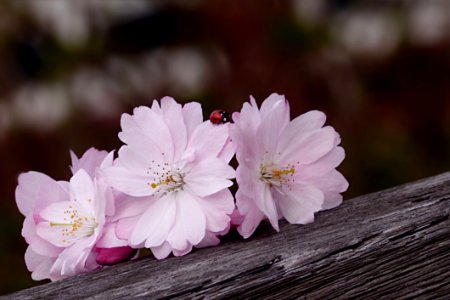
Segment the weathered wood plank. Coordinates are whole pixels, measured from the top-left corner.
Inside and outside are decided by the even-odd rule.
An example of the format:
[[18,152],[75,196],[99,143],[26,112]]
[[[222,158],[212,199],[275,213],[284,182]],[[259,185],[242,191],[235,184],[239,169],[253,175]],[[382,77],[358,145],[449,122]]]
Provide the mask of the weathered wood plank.
[[305,226],[296,226],[283,223],[278,235],[267,224],[263,225],[250,240],[242,240],[236,235],[230,237],[217,247],[198,250],[186,256],[158,261],[149,257],[60,281],[32,288],[5,296],[20,299],[43,298],[58,298],[71,299],[84,297],[103,298],[127,298],[141,296],[152,298],[276,298],[286,299],[299,298],[318,299],[359,297],[365,299],[394,298],[450,298],[450,172],[434,177],[345,201],[343,205],[331,211],[322,212],[317,215],[315,223]]

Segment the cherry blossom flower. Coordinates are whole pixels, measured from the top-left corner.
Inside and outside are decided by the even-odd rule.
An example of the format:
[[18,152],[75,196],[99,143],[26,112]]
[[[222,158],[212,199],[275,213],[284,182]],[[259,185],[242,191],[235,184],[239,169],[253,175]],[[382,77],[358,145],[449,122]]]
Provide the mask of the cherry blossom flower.
[[214,125],[209,122],[203,122],[202,112],[200,104],[195,102],[187,103],[183,107],[171,98],[166,97],[161,100],[161,105],[155,100],[151,108],[142,106],[134,109],[133,115],[123,114],[121,120],[122,130],[118,137],[126,144],[120,148],[114,166],[103,171],[106,180],[114,188],[133,197],[117,203],[115,218],[118,222],[116,232],[118,236],[127,240],[133,248],[148,247],[158,259],[167,257],[172,251],[174,255],[183,255],[191,251],[193,246],[213,245],[219,243],[216,236],[228,231],[231,214],[234,208],[233,196],[228,189],[236,173],[228,164],[234,154],[234,146],[229,142],[228,124]]
[[105,244],[110,244],[116,240],[122,242],[116,238],[112,239],[105,238],[104,229],[107,211],[114,211],[106,206],[113,205],[113,197],[112,190],[100,179],[95,176],[96,168],[112,165],[112,153],[91,149],[79,160],[72,154],[73,164],[72,169],[74,173],[69,182],[63,181],[56,181],[44,174],[37,172],[29,172],[19,175],[19,183],[16,189],[16,200],[19,210],[25,217],[22,234],[29,245],[25,254],[26,265],[31,272],[34,280],[50,279],[53,281],[98,268],[96,257],[101,250],[97,248],[98,240],[103,238]]
[[264,101],[259,110],[253,97],[250,98],[250,103],[245,103],[240,113],[233,113],[233,119],[235,123],[230,126],[230,136],[236,148],[236,155],[239,165],[236,171],[237,181],[239,187],[236,196],[236,203],[239,214],[234,214],[233,223],[239,223],[238,231],[245,238],[249,238],[263,218],[268,218],[274,229],[279,230],[278,220],[283,217],[289,222],[295,224],[304,224],[313,222],[315,213],[322,209],[328,209],[339,205],[342,201],[341,193],[347,189],[348,184],[344,177],[334,169],[343,161],[345,155],[343,148],[339,146],[340,140],[339,136],[333,128],[329,126],[323,127],[326,117],[321,111],[310,111],[290,121],[290,109],[288,103],[282,95],[272,94]]
[[[136,250],[128,246],[127,242],[117,237],[115,233],[116,223],[114,218],[115,208],[115,202],[127,197],[125,194],[114,192],[112,197],[106,197],[111,203],[107,203],[105,212],[106,218],[101,237],[99,239],[96,243],[95,252],[97,253],[96,258],[96,262],[100,265],[111,265],[131,259],[136,254]],[[96,172],[98,167],[103,168],[112,166],[113,162],[113,158],[112,154],[108,155],[107,151],[99,151],[94,148],[88,149],[79,160],[73,152],[71,152],[72,166],[71,168],[73,173],[77,172],[78,170],[83,169],[89,174],[92,179],[99,176]]]

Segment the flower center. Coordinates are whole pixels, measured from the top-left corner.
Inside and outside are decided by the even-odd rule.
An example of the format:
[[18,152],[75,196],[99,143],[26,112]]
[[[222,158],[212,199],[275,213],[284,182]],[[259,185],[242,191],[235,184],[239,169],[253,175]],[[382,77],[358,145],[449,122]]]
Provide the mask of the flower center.
[[270,187],[280,188],[287,185],[296,180],[292,177],[294,176],[296,170],[294,166],[290,164],[284,167],[279,168],[271,164],[261,164],[260,169],[260,180],[270,185]]
[[85,237],[88,237],[94,234],[96,227],[97,229],[98,224],[95,220],[95,218],[87,214],[85,215],[79,213],[78,209],[69,206],[70,209],[64,211],[64,222],[50,222],[50,227],[61,227],[61,234],[63,239],[63,243],[70,243],[74,240]]
[[176,170],[172,170],[165,172],[160,176],[159,177],[157,181],[150,184],[151,188],[155,189],[157,188],[164,193],[176,191],[181,189],[182,190],[185,183],[183,179],[184,179],[184,174],[180,172],[181,171],[177,168]]

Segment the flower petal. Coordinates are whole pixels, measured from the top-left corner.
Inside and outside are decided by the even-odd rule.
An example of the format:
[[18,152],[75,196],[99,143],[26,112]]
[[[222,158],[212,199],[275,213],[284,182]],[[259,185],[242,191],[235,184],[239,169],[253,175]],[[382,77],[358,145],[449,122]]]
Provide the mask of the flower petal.
[[147,107],[143,106],[134,109],[132,116],[125,114],[122,115],[121,122],[122,131],[119,135],[119,138],[125,143],[133,147],[133,142],[136,141],[136,137],[146,137],[154,143],[159,150],[167,155],[167,157],[172,158],[174,150],[170,131],[165,120],[162,115]]
[[100,238],[98,239],[96,243],[96,247],[101,248],[109,248],[127,246],[128,244],[126,240],[120,239],[117,237],[116,232],[116,227],[117,223],[107,223],[109,224],[105,224],[102,230],[102,234]]
[[176,102],[173,98],[169,97],[165,97],[161,99],[161,107],[163,112],[164,118],[170,132],[171,137],[174,150],[173,157],[169,158],[173,161],[178,161],[182,155],[185,148],[187,144],[187,131],[186,126],[184,122],[184,115],[182,111],[182,106]]
[[303,181],[311,178],[315,178],[323,175],[329,172],[334,169],[342,162],[345,157],[345,150],[341,147],[335,147],[327,154],[316,161],[310,164],[306,165],[301,165],[298,172],[296,173],[296,177]]
[[100,151],[95,148],[89,148],[83,155],[79,160],[72,151],[70,153],[72,161],[72,173],[75,174],[78,170],[83,169],[88,173],[91,178],[95,178],[95,170],[100,167],[100,166],[107,156],[108,152],[104,151]]
[[25,261],[28,270],[32,272],[32,279],[37,281],[50,278],[50,270],[53,264],[54,260],[52,258],[40,255],[36,253],[29,247],[28,247],[25,253]]
[[[119,239],[128,240],[129,240],[135,228],[140,216],[136,216],[134,217],[129,217],[120,219],[117,223],[115,230],[116,235]],[[138,247],[142,246],[141,245],[140,243]]]
[[321,209],[324,198],[323,192],[311,185],[292,184],[291,187],[292,190],[284,195],[278,193],[274,193],[275,198],[283,216],[292,224],[306,224],[314,221],[314,213]]
[[96,192],[95,191],[94,184],[91,178],[84,169],[80,169],[80,170],[76,172],[70,180],[71,194],[71,201],[78,203],[82,207],[85,212],[92,212],[92,215],[96,215],[93,213],[96,212],[94,202],[97,201],[95,196]]
[[138,197],[151,195],[155,192],[150,186],[150,182],[148,177],[143,176],[132,173],[126,169],[121,167],[113,167],[102,170],[101,173],[105,180],[109,185],[118,190],[129,195]]
[[298,161],[302,164],[309,164],[317,160],[327,154],[334,146],[335,132],[332,127],[324,127],[324,128],[316,130],[303,138],[295,139],[288,141],[284,141],[284,145],[280,143],[278,149],[280,153],[279,161],[290,163]]
[[36,230],[36,226],[32,216],[27,216],[24,221],[22,231],[22,235],[30,246],[31,249],[36,253],[43,256],[56,257],[62,250],[61,248],[57,247],[51,243],[37,235]]
[[205,237],[206,223],[206,219],[201,207],[197,201],[188,191],[177,193],[176,197],[177,205],[177,211],[176,220],[168,236],[167,240],[174,250],[185,251],[189,246],[189,242],[192,246],[198,244]]
[[165,241],[174,221],[176,211],[175,200],[172,194],[169,194],[159,199],[155,199],[151,205],[147,209],[140,217],[132,234],[130,240],[130,244],[133,246],[138,245],[144,242],[146,247],[148,248],[161,245]]
[[257,136],[260,142],[261,147],[260,149],[270,154],[275,154],[276,152],[279,137],[283,130],[289,122],[289,114],[286,115],[286,102],[284,99],[278,101],[274,103],[270,111],[269,110],[263,118],[262,122],[257,131]]
[[191,137],[196,127],[200,125],[203,121],[203,117],[201,105],[197,102],[191,102],[187,103],[183,106],[182,111],[184,117],[184,121],[186,126],[188,137],[189,138]]
[[228,140],[229,135],[228,132],[228,124],[224,124],[220,126],[215,125],[210,122],[211,121],[207,121],[197,126],[189,140],[187,148],[192,148],[196,149],[196,154],[205,157],[217,157],[221,151]]
[[219,192],[204,198],[199,197],[197,200],[202,208],[206,218],[206,230],[213,232],[219,232],[225,229],[229,225],[230,221],[230,215],[233,211],[235,206],[233,196],[228,189],[224,189]]
[[239,198],[237,197],[238,207],[243,207],[242,203],[247,203],[247,210],[242,213],[243,218],[240,224],[237,229],[240,234],[246,239],[252,235],[264,217],[264,213],[255,205],[252,199],[244,195],[240,195]]
[[51,184],[56,183],[53,179],[46,175],[42,173],[36,172],[27,172],[19,175],[18,181],[19,183],[17,187],[15,192],[16,198],[16,202],[20,212],[25,216],[33,212],[36,205],[37,196],[40,189],[42,185],[47,184]]
[[172,251],[172,248],[168,242],[164,242],[162,245],[150,248],[154,256],[158,259],[163,259],[167,257]]

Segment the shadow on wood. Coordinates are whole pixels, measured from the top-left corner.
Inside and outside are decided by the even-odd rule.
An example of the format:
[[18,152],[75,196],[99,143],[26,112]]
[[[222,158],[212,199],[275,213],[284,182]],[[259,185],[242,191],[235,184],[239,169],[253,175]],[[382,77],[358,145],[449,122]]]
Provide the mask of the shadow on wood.
[[314,224],[301,226],[282,223],[280,233],[276,234],[266,222],[251,239],[243,240],[236,235],[227,238],[218,247],[201,249],[183,257],[173,257],[160,261],[148,257],[11,294],[5,297],[18,299],[43,298],[62,298],[66,299],[87,297],[110,298],[144,296],[150,298],[279,298],[305,297],[313,299],[360,297],[366,299],[385,297],[389,298],[430,296],[434,298],[450,296],[450,172],[372,194],[347,200],[338,208],[317,214]]

